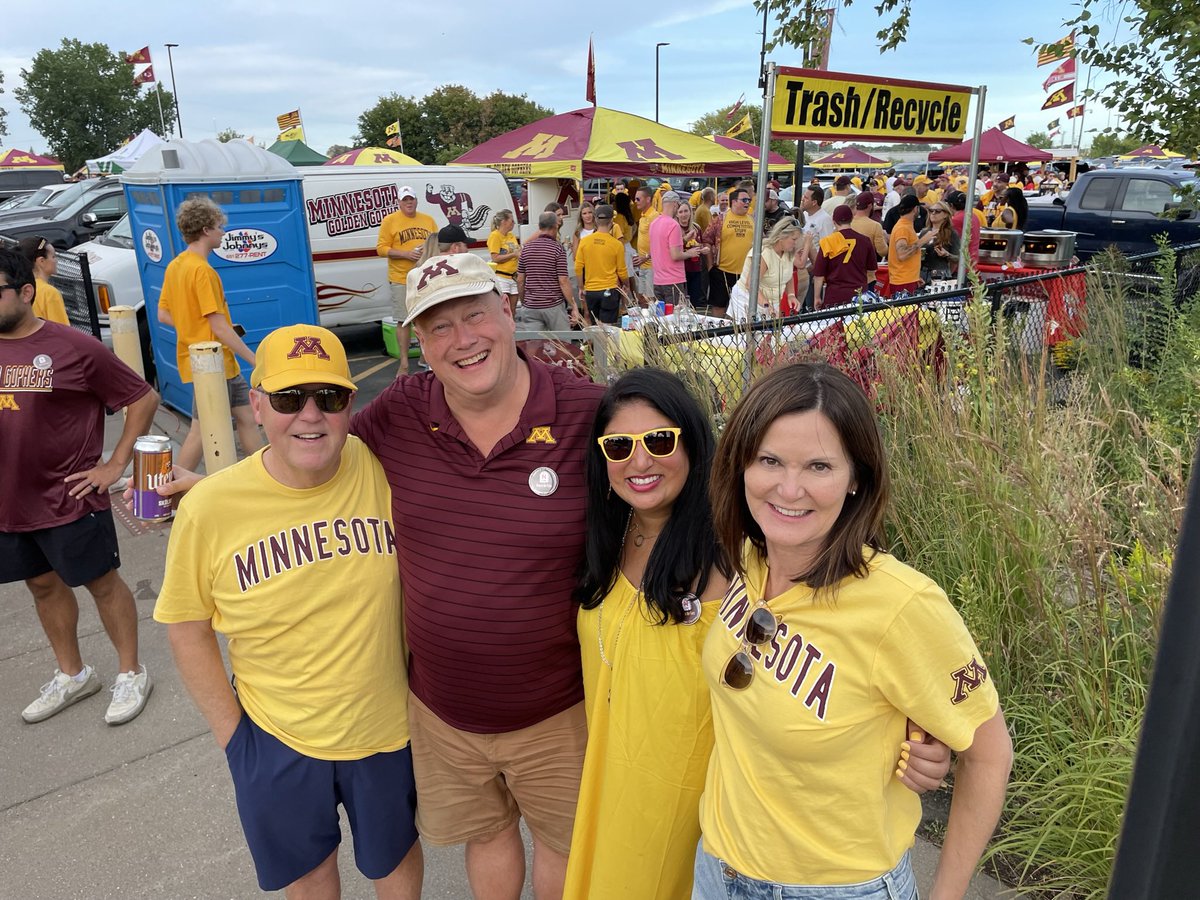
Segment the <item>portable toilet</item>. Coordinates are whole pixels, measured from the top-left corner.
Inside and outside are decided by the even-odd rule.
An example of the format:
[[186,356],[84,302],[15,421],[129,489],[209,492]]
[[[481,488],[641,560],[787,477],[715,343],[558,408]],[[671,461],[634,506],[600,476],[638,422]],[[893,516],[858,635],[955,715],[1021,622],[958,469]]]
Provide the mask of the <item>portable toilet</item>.
[[[220,277],[233,324],[244,330],[244,341],[254,350],[265,335],[279,326],[319,321],[300,171],[279,156],[243,140],[190,142],[173,140],[148,150],[121,178],[128,203],[131,229],[162,397],[170,405],[188,415],[192,406],[192,386],[181,382],[177,361],[175,329],[158,321],[158,305],[167,265],[188,246],[175,224],[177,209],[188,197],[209,196],[229,217],[223,242],[207,259]],[[251,366],[239,359],[244,374],[249,378]]]

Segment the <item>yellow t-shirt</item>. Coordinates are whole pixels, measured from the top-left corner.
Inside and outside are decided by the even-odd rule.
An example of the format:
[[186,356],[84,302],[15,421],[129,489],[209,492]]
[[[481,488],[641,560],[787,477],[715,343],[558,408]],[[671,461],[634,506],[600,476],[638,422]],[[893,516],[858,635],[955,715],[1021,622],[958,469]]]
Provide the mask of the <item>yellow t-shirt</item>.
[[[519,251],[519,243],[515,234],[511,231],[507,234],[503,234],[498,230],[493,230],[488,237],[487,245],[490,253],[494,254]],[[515,279],[519,260],[516,256],[503,263],[491,263],[497,273]]]
[[[219,314],[231,321],[220,278],[214,268],[199,254],[186,250],[170,262],[165,272],[159,303],[170,313],[176,332],[176,355],[181,381],[188,384],[193,380],[188,348],[195,343],[217,340],[206,317],[211,314]],[[223,347],[222,352],[226,379],[233,378],[240,372],[237,361],[230,348]]]
[[911,245],[915,245],[918,238],[910,218],[900,217],[891,231],[888,255],[888,280],[891,285],[906,285],[918,282],[920,275],[921,252],[917,251],[905,260],[900,260],[897,248],[899,239],[903,238]]
[[724,668],[741,643],[738,635],[766,584],[766,562],[747,544],[745,582],[735,577],[703,647],[703,668],[712,699],[715,744],[700,810],[704,849],[755,879],[803,885],[849,884],[873,879],[893,868],[913,842],[921,811],[920,798],[893,776],[908,717],[958,751],[970,746],[977,728],[996,713],[1000,701],[983,659],[956,610],[936,583],[885,553],[873,557],[867,578],[846,577],[833,601],[814,597],[812,589],[798,584],[769,603],[783,624],[769,643],[751,650],[755,676],[747,689],[736,692],[720,682]]
[[693,221],[702,234],[707,229],[712,221],[712,215],[708,205],[703,203],[694,209],[693,214]]
[[[685,900],[691,896],[696,842],[700,836],[699,806],[713,741],[709,691],[701,676],[700,661],[705,637],[715,618],[718,602],[704,603],[695,624],[660,624],[648,612],[630,581],[621,574],[600,607],[578,613],[577,628],[581,651],[588,739],[567,871],[564,900]],[[611,669],[600,655],[600,638]]]
[[[409,218],[401,211],[397,211],[385,217],[381,223],[377,247],[377,256],[386,257],[391,249],[408,251],[421,249],[427,238],[439,229],[431,216],[418,212]],[[413,260],[388,258],[388,280],[393,283],[406,284],[407,274],[416,264]]]
[[298,752],[321,760],[356,759],[401,748],[408,743],[406,671],[402,637],[401,602],[389,487],[381,465],[357,437],[348,437],[336,476],[324,485],[302,491],[279,484],[261,462],[268,448],[203,480],[183,499],[170,534],[163,585],[153,615],[158,622],[208,621],[228,639],[229,658],[241,704],[254,723]]
[[881,260],[886,258],[888,250],[888,236],[880,223],[869,217],[856,215],[849,224],[852,230],[867,237],[871,240],[876,251],[877,258]]
[[628,279],[624,244],[612,234],[596,231],[580,240],[575,259],[575,274],[582,278],[587,274],[582,286],[585,291],[599,291],[617,287],[619,279]]
[[70,324],[66,311],[64,299],[60,291],[54,286],[48,282],[38,278],[35,283],[35,295],[32,308],[34,314],[41,319],[66,325]]
[[624,215],[618,212],[614,212],[613,221],[613,234],[625,244],[629,244],[632,233],[632,225]]
[[754,219],[750,216],[727,213],[724,218],[721,230],[718,266],[721,270],[733,274],[740,274],[746,257],[751,249],[754,236]]
[[648,208],[641,216],[638,222],[636,245],[636,254],[647,260],[638,268],[645,269],[652,269],[652,264],[650,257],[650,224],[661,214],[652,208]]

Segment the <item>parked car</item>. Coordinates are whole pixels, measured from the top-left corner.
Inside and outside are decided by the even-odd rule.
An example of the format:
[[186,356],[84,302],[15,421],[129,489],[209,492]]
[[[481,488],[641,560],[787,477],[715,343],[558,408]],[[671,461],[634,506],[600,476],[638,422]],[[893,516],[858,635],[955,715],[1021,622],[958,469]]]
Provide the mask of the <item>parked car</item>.
[[1195,202],[1200,195],[1200,179],[1191,171],[1142,168],[1124,169],[1096,169],[1082,174],[1065,197],[1057,197],[1048,203],[1030,204],[1026,231],[1058,230],[1076,232],[1075,254],[1083,260],[1113,244],[1126,255],[1154,251],[1156,235],[1166,234],[1172,244],[1200,242],[1200,219]]
[[907,178],[911,178],[919,174],[924,174],[931,179],[943,174],[943,167],[937,164],[926,161],[922,162],[901,163],[892,167],[898,175],[902,174]]
[[43,208],[56,205],[67,191],[75,185],[63,184],[47,185],[17,198],[19,202],[9,205],[5,204],[5,208],[0,211],[0,222],[27,216],[36,210],[46,212]]
[[15,240],[32,235],[39,235],[47,239],[59,250],[69,249],[101,234],[119,220],[126,213],[126,199],[121,185],[114,177],[78,182],[54,197],[49,206],[14,210],[0,220],[0,233]]
[[14,169],[0,171],[0,198],[5,198],[13,195],[27,192],[49,184],[61,184],[63,180],[63,174],[62,170]]

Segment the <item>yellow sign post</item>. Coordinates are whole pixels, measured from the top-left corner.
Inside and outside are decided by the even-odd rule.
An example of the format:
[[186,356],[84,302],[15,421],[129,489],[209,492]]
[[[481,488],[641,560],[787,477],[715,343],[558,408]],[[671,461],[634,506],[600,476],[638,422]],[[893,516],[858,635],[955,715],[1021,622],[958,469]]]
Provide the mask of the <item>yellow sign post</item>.
[[873,140],[937,143],[958,142],[964,138],[969,101],[975,90],[969,87],[803,69],[779,67],[771,111],[771,138],[808,139],[824,141]]

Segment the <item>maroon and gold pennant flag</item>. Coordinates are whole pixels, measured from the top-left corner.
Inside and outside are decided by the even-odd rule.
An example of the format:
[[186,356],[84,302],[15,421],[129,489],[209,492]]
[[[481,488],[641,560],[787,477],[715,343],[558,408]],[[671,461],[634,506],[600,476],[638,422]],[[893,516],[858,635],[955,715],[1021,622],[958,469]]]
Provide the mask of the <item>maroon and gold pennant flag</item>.
[[1057,42],[1047,45],[1037,53],[1037,67],[1069,57],[1074,47],[1074,31],[1066,37]]
[[125,62],[132,65],[148,64],[152,62],[151,57],[150,50],[147,46],[134,53],[125,56]]
[[1074,84],[1073,82],[1060,88],[1052,93],[1046,100],[1041,109],[1045,110],[1064,105],[1073,101],[1074,97]]
[[152,66],[148,66],[139,74],[135,75],[133,80],[135,84],[141,84],[154,83],[156,80]]

